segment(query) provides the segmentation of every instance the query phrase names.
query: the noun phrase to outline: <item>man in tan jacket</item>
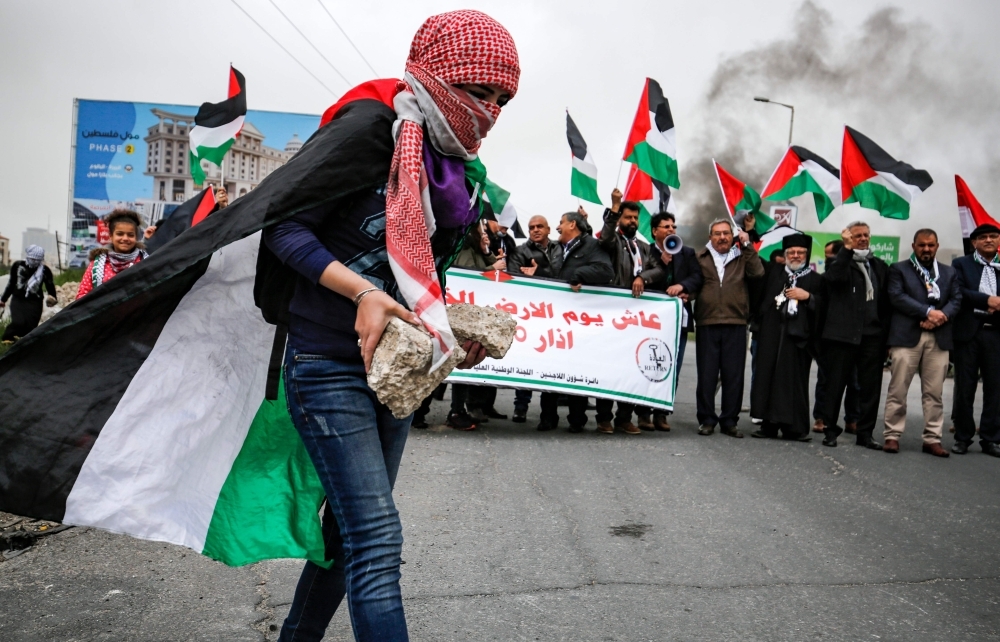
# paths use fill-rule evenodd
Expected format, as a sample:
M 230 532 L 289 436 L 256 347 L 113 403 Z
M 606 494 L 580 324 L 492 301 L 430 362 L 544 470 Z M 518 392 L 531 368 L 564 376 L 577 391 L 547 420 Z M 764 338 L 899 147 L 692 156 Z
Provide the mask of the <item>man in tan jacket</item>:
M 700 424 L 699 435 L 712 435 L 718 423 L 721 433 L 742 439 L 743 435 L 736 427 L 743 398 L 747 335 L 747 324 L 750 308 L 746 279 L 763 277 L 764 269 L 759 257 L 746 232 L 740 230 L 734 244 L 734 229 L 730 218 L 714 220 L 710 226 L 710 237 L 705 249 L 698 254 L 698 261 L 704 277 L 704 283 L 695 304 L 696 335 L 696 360 L 698 372 L 697 397 L 697 417 Z M 721 415 L 715 412 L 715 392 L 720 376 L 722 386 Z

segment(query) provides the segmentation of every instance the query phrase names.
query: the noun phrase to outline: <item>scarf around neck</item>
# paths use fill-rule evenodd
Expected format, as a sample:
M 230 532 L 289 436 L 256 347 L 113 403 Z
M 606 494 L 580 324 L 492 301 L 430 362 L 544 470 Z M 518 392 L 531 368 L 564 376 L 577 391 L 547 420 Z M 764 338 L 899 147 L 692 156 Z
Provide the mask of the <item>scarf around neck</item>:
M 923 279 L 927 292 L 927 296 L 928 300 L 940 301 L 941 295 L 940 288 L 937 282 L 939 278 L 939 266 L 936 260 L 933 261 L 933 274 L 919 262 L 915 254 L 911 254 L 910 261 L 917 273 Z
M 798 279 L 813 271 L 811 267 L 807 264 L 798 270 L 793 270 L 786 265 L 784 268 L 787 278 L 787 282 L 786 289 L 796 288 Z M 788 299 L 787 312 L 788 316 L 793 316 L 797 315 L 798 301 L 793 299 Z
M 23 289 L 26 294 L 38 295 L 41 290 L 44 276 L 44 249 L 37 245 L 31 245 L 25 251 L 26 258 L 24 262 L 26 269 L 19 269 L 17 276 L 17 285 L 19 289 Z M 31 274 L 26 283 L 24 279 L 27 272 Z
M 445 362 L 457 343 L 448 322 L 440 280 L 437 274 L 430 240 L 436 228 L 434 208 L 438 204 L 431 198 L 424 135 L 425 127 L 432 151 L 465 163 L 466 174 L 480 171 L 485 180 L 485 170 L 478 161 L 477 153 L 482 141 L 500 113 L 500 106 L 479 100 L 453 85 L 464 83 L 498 85 L 513 97 L 516 92 L 520 71 L 516 49 L 509 33 L 495 20 L 478 11 L 462 10 L 430 17 L 419 29 L 412 43 L 403 80 L 398 83 L 393 103 L 397 117 L 392 129 L 396 142 L 387 185 L 386 210 L 386 244 L 390 265 L 404 299 L 434 338 L 433 372 Z M 470 202 L 465 203 L 466 216 L 478 198 L 481 182 L 476 182 Z M 449 181 L 458 195 L 458 187 L 465 189 L 464 175 L 462 181 Z
M 860 270 L 864 277 L 866 289 L 866 301 L 870 301 L 874 300 L 874 290 L 872 280 L 868 270 L 870 269 L 869 262 L 870 250 L 854 250 L 852 258 L 853 260 L 853 265 L 856 269 Z
M 633 267 L 633 277 L 638 276 L 642 271 L 643 266 L 641 254 L 637 240 L 634 237 L 629 239 L 620 228 L 616 231 L 622 239 L 624 239 L 631 255 Z
M 981 274 L 981 278 L 979 286 L 979 292 L 987 294 L 989 296 L 997 296 L 997 271 L 1000 270 L 1000 253 L 996 254 L 991 261 L 987 262 L 976 250 L 973 254 L 975 262 L 984 266 Z
M 103 283 L 105 279 L 105 269 L 106 265 L 110 264 L 114 275 L 130 267 L 146 258 L 149 255 L 142 249 L 137 247 L 128 253 L 121 253 L 111 250 L 100 254 L 94 259 L 91 274 L 92 283 L 95 288 Z
M 741 252 L 739 246 L 735 243 L 726 254 L 720 254 L 712 245 L 710 241 L 706 245 L 713 259 L 719 279 L 721 285 L 724 277 L 726 265 L 740 256 Z

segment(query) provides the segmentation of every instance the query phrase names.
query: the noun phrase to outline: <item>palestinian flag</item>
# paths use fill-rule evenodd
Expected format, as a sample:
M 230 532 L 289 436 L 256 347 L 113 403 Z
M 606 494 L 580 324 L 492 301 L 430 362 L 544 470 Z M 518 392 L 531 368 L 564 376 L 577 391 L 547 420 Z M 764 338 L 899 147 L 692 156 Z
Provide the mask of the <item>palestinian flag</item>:
M 390 130 L 396 117 L 390 103 L 365 98 L 341 105 L 334 119 L 315 133 L 295 156 L 246 195 L 184 232 L 184 242 L 171 243 L 74 303 L 16 343 L 0 361 L 0 511 L 102 529 L 186 546 L 233 566 L 280 557 L 325 559 L 319 512 L 325 496 L 313 466 L 288 416 L 280 383 L 268 376 L 285 342 L 261 316 L 283 299 L 268 284 L 294 284 L 291 274 L 260 242 L 260 230 L 297 213 L 385 185 L 395 144 Z M 267 383 L 276 383 L 277 400 L 267 401 Z
M 676 189 L 680 187 L 677 161 L 676 134 L 668 102 L 656 80 L 647 78 L 643 92 L 623 156 L 623 160 L 633 163 L 656 180 Z
M 215 189 L 209 186 L 176 208 L 160 225 L 154 235 L 144 243 L 147 251 L 152 253 L 190 228 L 204 220 L 216 207 Z
M 244 76 L 231 65 L 227 100 L 216 104 L 206 102 L 201 105 L 195 117 L 195 126 L 189 131 L 189 163 L 192 177 L 197 185 L 203 184 L 206 178 L 201 166 L 201 160 L 207 160 L 220 167 L 223 159 L 242 129 L 247 109 L 245 82 Z
M 484 185 L 485 199 L 490 205 L 494 213 L 496 220 L 500 226 L 513 230 L 515 229 L 520 230 L 518 223 L 518 211 L 510 200 L 510 193 L 505 190 L 492 181 L 487 178 Z
M 751 213 L 755 218 L 755 231 L 759 234 L 763 234 L 775 227 L 776 223 L 772 218 L 760 211 L 761 201 L 760 195 L 749 186 L 732 175 L 713 160 L 713 162 L 724 200 L 729 214 L 737 226 L 741 228 L 744 218 Z
M 597 170 L 596 165 L 579 130 L 567 111 L 567 137 L 571 149 L 572 159 L 571 194 L 586 201 L 601 204 L 601 200 L 597 191 Z
M 635 165 L 631 165 L 624 194 L 624 200 L 637 202 L 640 206 L 640 211 L 638 231 L 647 241 L 652 242 L 651 227 L 651 219 L 653 215 L 663 212 L 675 213 L 675 207 L 670 188 L 663 183 L 652 178 Z
M 761 236 L 759 241 L 755 245 L 758 252 L 761 258 L 765 262 L 769 260 L 771 255 L 775 250 L 781 251 L 783 238 L 788 235 L 800 233 L 800 231 L 788 226 L 777 226 L 772 229 Z
M 990 224 L 1000 227 L 1000 222 L 989 215 L 978 201 L 961 176 L 955 175 L 956 190 L 957 194 L 959 217 L 962 230 L 964 251 L 967 256 L 973 251 L 970 236 L 973 230 L 979 225 Z
M 786 200 L 808 193 L 812 193 L 819 222 L 823 222 L 835 208 L 841 204 L 840 183 L 840 172 L 823 158 L 800 146 L 791 146 L 782 158 L 763 191 L 763 199 L 772 200 Z
M 841 167 L 841 179 L 843 200 L 844 204 L 859 203 L 861 207 L 878 211 L 882 217 L 904 220 L 909 218 L 910 204 L 915 197 L 927 189 L 933 182 L 928 172 L 914 168 L 910 165 L 894 159 L 867 137 L 853 129 L 845 126 Z

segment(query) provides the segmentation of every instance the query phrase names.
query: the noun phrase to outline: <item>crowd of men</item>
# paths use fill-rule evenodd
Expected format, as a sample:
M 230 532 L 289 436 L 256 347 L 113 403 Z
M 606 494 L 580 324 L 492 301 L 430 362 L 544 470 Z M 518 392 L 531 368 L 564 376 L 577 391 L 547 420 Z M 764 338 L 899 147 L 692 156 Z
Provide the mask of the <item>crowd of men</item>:
M 835 447 L 843 431 L 854 436 L 856 445 L 896 454 L 907 415 L 906 397 L 914 375 L 920 375 L 923 418 L 923 452 L 942 458 L 950 454 L 941 444 L 944 421 L 943 390 L 949 368 L 954 364 L 953 453 L 966 454 L 977 433 L 973 409 L 978 383 L 982 380 L 984 402 L 978 430 L 982 452 L 1000 457 L 1000 372 L 987 366 L 990 355 L 1000 355 L 999 228 L 982 224 L 971 233 L 972 252 L 947 266 L 937 261 L 938 237 L 933 229 L 921 229 L 914 234 L 910 259 L 889 265 L 871 252 L 869 226 L 861 220 L 848 225 L 839 240 L 826 245 L 824 273 L 816 272 L 811 261 L 812 237 L 797 232 L 784 237 L 781 249 L 762 259 L 755 250 L 754 216 L 745 216 L 739 230 L 729 216 L 712 221 L 704 249 L 666 247 L 677 228 L 675 215 L 661 212 L 651 218 L 651 245 L 637 235 L 640 205 L 623 199 L 617 188 L 596 234 L 584 209 L 562 215 L 557 228 L 558 240 L 549 240 L 550 225 L 542 215 L 530 218 L 527 241 L 518 247 L 507 230 L 490 220 L 472 232 L 471 248 L 455 265 L 503 270 L 517 275 L 560 280 L 577 290 L 584 284 L 630 288 L 636 297 L 649 289 L 684 300 L 683 328 L 676 361 L 682 367 L 689 332 L 695 332 L 698 435 L 722 434 L 741 439 L 745 434 L 737 427 L 743 406 L 748 335 L 752 336 L 750 406 L 752 437 L 810 441 L 810 430 L 823 434 L 823 446 Z M 598 432 L 640 434 L 644 430 L 671 430 L 667 413 L 629 403 L 600 399 L 591 407 L 586 397 L 541 393 L 540 432 L 558 428 L 558 405 L 568 405 L 569 432 L 581 432 L 588 421 L 587 410 L 595 409 Z M 502 415 L 494 407 L 496 388 L 456 385 L 447 424 L 463 431 Z M 524 423 L 533 393 L 517 390 L 512 421 Z M 883 378 L 887 362 L 890 379 L 883 417 L 882 444 L 876 438 Z M 819 367 L 814 406 L 810 407 L 810 371 L 814 360 Z M 425 427 L 430 398 L 414 419 L 414 427 Z M 837 423 L 844 405 L 844 425 Z

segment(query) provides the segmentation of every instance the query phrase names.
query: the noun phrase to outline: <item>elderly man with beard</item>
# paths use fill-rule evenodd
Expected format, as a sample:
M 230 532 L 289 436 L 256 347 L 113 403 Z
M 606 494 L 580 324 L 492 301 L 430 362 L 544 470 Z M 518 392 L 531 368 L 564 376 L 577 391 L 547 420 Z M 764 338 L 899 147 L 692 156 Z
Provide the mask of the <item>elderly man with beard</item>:
M 747 329 L 750 308 L 747 280 L 763 277 L 764 271 L 762 263 L 746 232 L 739 231 L 738 243 L 734 243 L 734 226 L 731 218 L 713 220 L 709 228 L 709 242 L 697 258 L 705 281 L 694 306 L 697 327 L 696 350 L 698 372 L 697 395 L 697 416 L 700 424 L 699 435 L 712 435 L 719 424 L 722 434 L 742 439 L 743 433 L 736 428 L 742 404 L 746 355 Z M 715 411 L 716 385 L 721 380 L 722 389 L 721 414 Z
M 781 239 L 784 264 L 773 262 L 765 263 L 765 276 L 759 311 L 758 348 L 755 381 L 751 395 L 751 416 L 762 419 L 761 428 L 750 435 L 757 438 L 777 438 L 779 429 L 786 440 L 810 441 L 809 375 L 816 348 L 816 319 L 823 291 L 823 279 L 810 268 L 809 261 L 812 238 L 804 234 L 791 234 Z
M 899 450 L 899 440 L 905 428 L 908 390 L 915 374 L 920 374 L 924 417 L 923 452 L 939 457 L 949 457 L 948 453 L 941 445 L 943 418 L 942 392 L 949 364 L 949 351 L 953 349 L 951 321 L 961 307 L 961 294 L 954 269 L 936 262 L 938 246 L 937 233 L 930 229 L 916 231 L 912 245 L 913 252 L 909 260 L 896 263 L 890 267 L 888 291 L 894 309 L 890 324 L 889 339 L 891 362 L 891 375 L 885 407 L 883 452 L 896 454 Z
M 962 297 L 961 308 L 954 321 L 954 334 L 955 390 L 953 416 L 955 423 L 955 442 L 951 451 L 957 454 L 966 454 L 975 436 L 973 406 L 979 378 L 983 381 L 983 409 L 979 429 L 980 443 L 983 453 L 1000 458 L 1000 371 L 997 366 L 997 358 L 1000 353 L 1000 298 L 998 288 L 1000 277 L 1000 256 L 998 252 L 1000 228 L 992 224 L 983 224 L 974 229 L 970 236 L 974 250 L 973 254 L 955 259 L 952 264 L 957 274 Z
M 637 203 L 630 201 L 622 201 L 622 194 L 616 187 L 611 194 L 612 207 L 604 212 L 604 224 L 600 236 L 600 245 L 611 259 L 615 275 L 611 285 L 633 289 L 634 283 L 643 283 L 640 275 L 649 256 L 649 245 L 636 237 L 640 208 Z M 617 412 L 612 413 L 613 400 L 597 399 L 596 404 L 598 431 L 607 434 L 613 433 L 617 428 L 628 434 L 640 434 L 641 430 L 630 421 L 636 404 L 617 401 Z
M 835 447 L 842 429 L 837 424 L 842 399 L 855 367 L 861 389 L 860 400 L 861 411 L 856 434 L 856 445 L 878 450 L 883 449 L 872 437 L 878 414 L 887 337 L 892 308 L 888 292 L 888 265 L 870 252 L 870 227 L 862 221 L 855 221 L 842 231 L 844 246 L 828 264 L 824 277 L 827 287 L 827 305 L 821 348 L 828 383 L 823 413 L 824 427 L 824 446 Z

